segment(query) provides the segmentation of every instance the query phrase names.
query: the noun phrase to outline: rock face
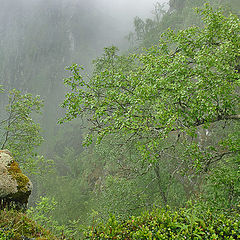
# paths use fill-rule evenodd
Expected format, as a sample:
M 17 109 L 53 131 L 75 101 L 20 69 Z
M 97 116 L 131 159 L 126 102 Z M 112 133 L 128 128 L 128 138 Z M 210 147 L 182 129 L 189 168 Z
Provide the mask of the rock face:
M 14 207 L 18 209 L 26 208 L 28 201 L 30 195 L 32 190 L 32 184 L 29 178 L 25 175 L 21 171 L 18 164 L 13 158 L 8 150 L 0 150 L 0 208 L 9 207 L 7 208 Z

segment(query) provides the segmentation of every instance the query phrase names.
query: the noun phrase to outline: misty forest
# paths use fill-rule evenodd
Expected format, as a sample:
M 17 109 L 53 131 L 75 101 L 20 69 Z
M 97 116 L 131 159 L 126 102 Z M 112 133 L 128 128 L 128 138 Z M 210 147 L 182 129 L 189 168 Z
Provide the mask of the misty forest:
M 140 0 L 119 1 L 95 0 L 0 0 L 0 239 L 6 240 L 37 239 L 203 239 L 240 239 L 240 113 L 239 109 L 240 77 L 240 0 L 162 0 L 156 1 Z

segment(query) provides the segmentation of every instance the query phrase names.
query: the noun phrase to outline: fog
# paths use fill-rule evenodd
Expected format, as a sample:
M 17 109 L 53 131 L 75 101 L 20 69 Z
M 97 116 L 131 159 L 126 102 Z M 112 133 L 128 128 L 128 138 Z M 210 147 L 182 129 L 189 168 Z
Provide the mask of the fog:
M 104 47 L 105 44 L 110 45 L 111 43 L 118 44 L 133 28 L 133 20 L 135 16 L 142 18 L 152 17 L 152 11 L 156 2 L 162 3 L 166 3 L 167 0 L 111 0 L 48 0 L 50 1 L 42 0 L 0 0 L 0 35 L 4 31 L 10 32 L 14 35 L 18 31 L 26 31 L 30 23 L 37 21 L 37 25 L 35 27 L 37 32 L 40 24 L 45 21 L 46 15 L 52 14 L 54 16 L 50 20 L 62 25 L 63 21 L 60 21 L 60 15 L 65 16 L 66 21 L 72 18 L 74 14 L 79 14 L 78 19 L 82 19 L 80 25 L 84 25 L 93 32 L 99 33 L 96 44 L 92 48 L 96 49 Z M 82 36 L 85 32 L 81 30 Z M 59 16 L 55 13 L 59 12 Z
M 133 20 L 135 16 L 137 16 L 144 19 L 145 18 L 152 17 L 152 12 L 155 4 L 158 2 L 162 4 L 165 3 L 165 4 L 169 1 L 165 0 L 120 0 L 116 1 L 110 0 L 95 0 L 95 2 L 98 8 L 108 16 L 112 17 L 119 29 L 119 32 L 126 33 L 133 29 Z
M 0 83 L 9 89 L 15 88 L 25 91 L 41 95 L 45 100 L 45 105 L 43 117 L 41 122 L 46 140 L 49 141 L 55 132 L 56 123 L 59 116 L 60 103 L 63 101 L 65 92 L 63 81 L 67 74 L 65 68 L 73 63 L 77 63 L 86 66 L 87 71 L 91 70 L 91 66 L 92 60 L 101 55 L 104 47 L 116 45 L 121 49 L 128 50 L 129 44 L 126 38 L 130 31 L 134 31 L 133 21 L 135 16 L 142 18 L 153 17 L 152 11 L 157 0 L 48 0 L 0 0 L 0 53 L 1 57 L 0 66 Z M 167 0 L 159 0 L 160 4 Z
M 112 45 L 118 45 L 127 48 L 128 44 L 125 37 L 134 28 L 133 23 L 135 15 L 144 18 L 151 17 L 156 0 L 91 0 L 87 1 L 83 0 L 0 0 L 0 47 L 1 55 L 4 56 L 0 65 L 0 83 L 6 83 L 10 86 L 15 87 L 21 86 L 25 89 L 23 82 L 27 83 L 31 76 L 31 69 L 28 64 L 34 68 L 39 62 L 47 64 L 55 59 L 54 65 L 61 63 L 61 69 L 75 61 L 88 66 L 92 59 L 99 55 L 104 47 Z M 10 64 L 12 68 L 6 75 L 6 66 Z M 29 89 L 32 84 L 27 84 Z M 159 0 L 162 4 L 165 0 Z M 35 77 L 37 72 L 34 72 Z

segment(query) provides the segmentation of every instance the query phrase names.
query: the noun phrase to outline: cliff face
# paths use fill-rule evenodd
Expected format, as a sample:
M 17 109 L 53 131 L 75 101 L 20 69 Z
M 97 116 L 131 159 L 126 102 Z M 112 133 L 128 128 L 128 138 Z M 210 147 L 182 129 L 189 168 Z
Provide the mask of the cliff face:
M 32 183 L 28 177 L 22 173 L 21 169 L 20 169 L 18 164 L 13 158 L 8 150 L 0 150 L 0 208 L 8 207 L 12 207 L 13 206 L 18 209 L 25 208 L 28 202 L 28 199 L 31 193 L 32 189 Z

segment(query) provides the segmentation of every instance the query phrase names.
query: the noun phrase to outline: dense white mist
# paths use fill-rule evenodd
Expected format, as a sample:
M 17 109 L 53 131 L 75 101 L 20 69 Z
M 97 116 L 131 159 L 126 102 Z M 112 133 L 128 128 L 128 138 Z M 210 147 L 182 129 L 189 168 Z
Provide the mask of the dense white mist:
M 134 31 L 134 18 L 137 16 L 143 19 L 148 18 L 153 18 L 154 3 L 165 3 L 169 0 L 0 0 L 0 55 L 5 56 L 0 63 L 0 83 L 19 88 L 19 87 L 31 89 L 41 82 L 52 78 L 52 74 L 56 80 L 66 66 L 76 62 L 83 65 L 91 65 L 91 60 L 102 54 L 103 48 L 113 45 L 117 46 L 123 51 L 128 49 L 129 43 L 126 37 L 131 31 Z M 40 76 L 33 87 L 29 87 L 33 79 L 37 79 L 36 76 Z M 48 70 L 51 62 L 53 66 Z M 5 73 L 8 68 L 8 74 Z
M 95 0 L 96 4 L 110 15 L 120 18 L 122 17 L 121 21 L 125 21 L 127 19 L 131 19 L 135 17 L 135 16 L 144 17 L 142 18 L 151 16 L 151 12 L 153 9 L 154 4 L 158 3 L 157 2 L 161 3 L 165 3 L 169 1 L 167 0 Z
M 154 4 L 158 2 L 162 4 L 164 3 L 167 4 L 168 0 L 95 0 L 95 3 L 98 9 L 105 13 L 106 15 L 111 17 L 113 21 L 115 21 L 119 29 L 119 31 L 128 33 L 133 27 L 133 19 L 137 16 L 144 19 L 145 18 L 152 17 L 152 12 L 154 8 Z
M 38 18 L 38 22 L 44 21 L 44 16 L 38 13 L 38 9 L 45 7 L 45 13 L 54 9 L 60 8 L 63 14 L 71 8 L 76 10 L 72 11 L 79 12 L 80 16 L 84 11 L 84 15 L 88 16 L 88 22 L 83 23 L 90 29 L 101 32 L 98 37 L 98 42 L 101 41 L 101 49 L 104 45 L 117 44 L 122 41 L 125 36 L 134 29 L 133 22 L 135 17 L 137 16 L 144 19 L 148 17 L 153 17 L 152 12 L 156 3 L 167 3 L 169 0 L 0 0 L 0 35 L 3 28 L 12 27 L 14 21 L 17 23 L 24 20 L 28 21 L 27 17 L 33 15 L 30 21 Z M 96 19 L 100 18 L 95 22 L 99 23 L 98 26 L 92 24 L 92 19 Z M 96 41 L 96 48 L 100 48 L 98 47 Z M 23 22 L 23 24 L 23 30 L 25 27 Z

